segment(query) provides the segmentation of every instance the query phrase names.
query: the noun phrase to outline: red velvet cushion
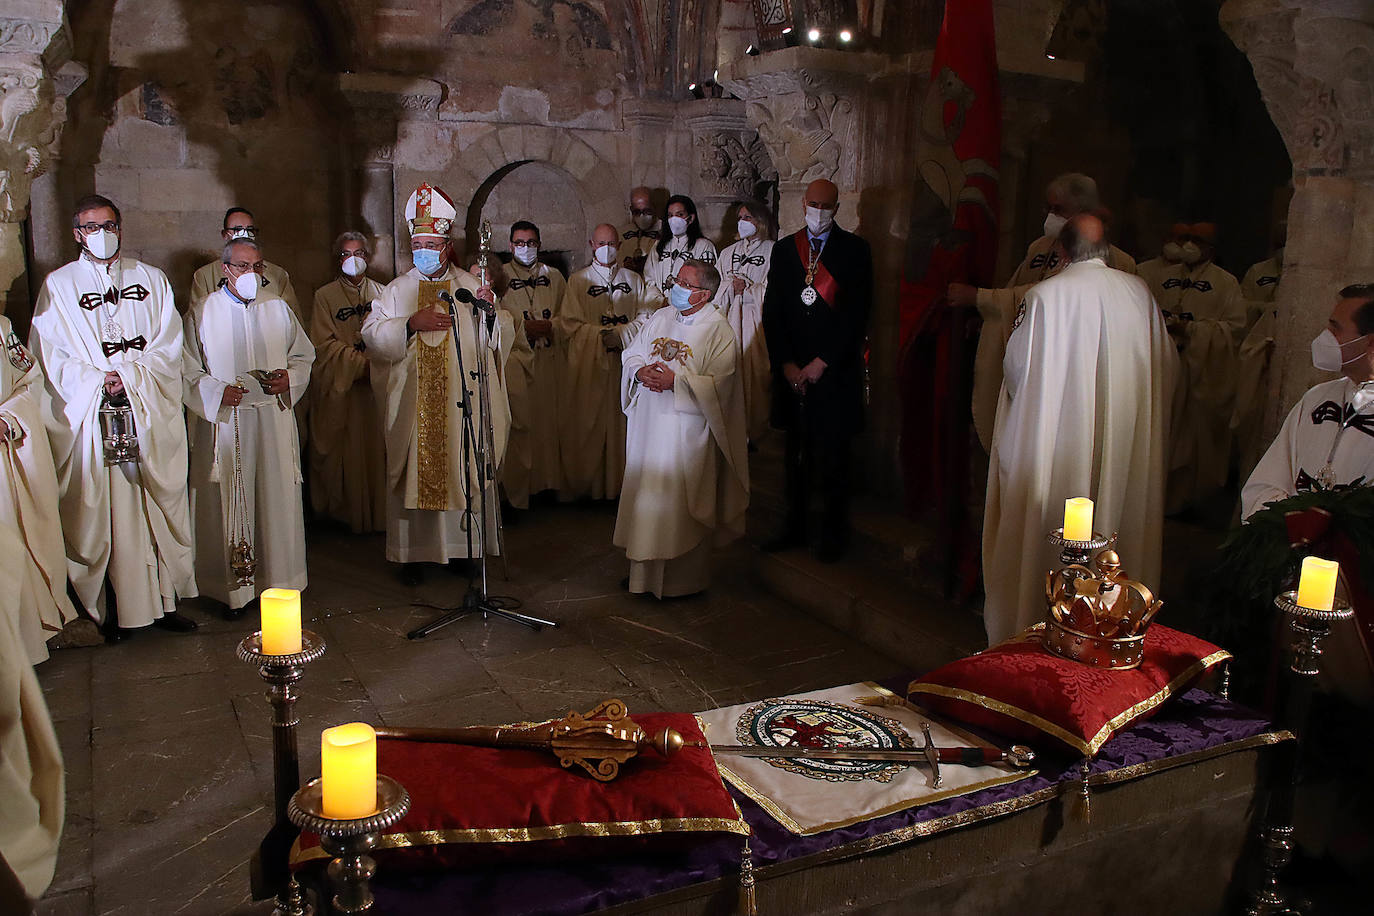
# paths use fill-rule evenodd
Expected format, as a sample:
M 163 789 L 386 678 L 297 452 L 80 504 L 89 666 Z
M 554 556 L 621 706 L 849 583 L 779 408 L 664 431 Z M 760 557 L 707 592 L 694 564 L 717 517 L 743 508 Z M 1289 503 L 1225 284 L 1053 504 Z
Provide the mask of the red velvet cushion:
M 1155 623 L 1146 633 L 1143 664 L 1131 670 L 1105 670 L 1055 656 L 1040 646 L 1041 625 L 1037 625 L 1007 641 L 978 654 L 948 664 L 912 682 L 908 692 L 914 702 L 930 710 L 1034 746 L 1047 738 L 1090 757 L 1117 731 L 1153 714 L 1168 697 L 1186 690 L 1211 667 L 1230 657 L 1230 653 L 1194 636 Z
M 625 763 L 614 781 L 598 782 L 579 768 L 563 769 L 552 752 L 491 748 L 379 738 L 377 769 L 405 786 L 412 800 L 409 813 L 381 837 L 372 856 L 389 867 L 455 867 L 488 860 L 527 856 L 541 860 L 612 855 L 629 847 L 679 842 L 688 837 L 725 832 L 747 835 L 749 829 L 725 788 L 709 749 L 685 747 L 668 760 L 650 751 Z M 688 742 L 705 740 L 693 714 L 636 714 L 633 719 L 650 734 L 666 727 L 678 730 Z M 292 861 L 298 864 L 325 856 L 315 835 L 303 834 Z

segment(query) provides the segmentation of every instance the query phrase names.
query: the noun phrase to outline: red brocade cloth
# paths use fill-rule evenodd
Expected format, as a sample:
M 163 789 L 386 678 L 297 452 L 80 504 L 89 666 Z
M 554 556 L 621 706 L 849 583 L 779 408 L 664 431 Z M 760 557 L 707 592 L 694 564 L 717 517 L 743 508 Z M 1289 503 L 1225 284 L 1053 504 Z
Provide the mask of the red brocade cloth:
M 908 690 L 912 701 L 934 712 L 1041 749 L 1046 737 L 1083 755 L 1093 756 L 1114 733 L 1155 713 L 1169 698 L 1184 692 L 1212 667 L 1231 657 L 1230 653 L 1196 637 L 1155 623 L 1146 633 L 1143 663 L 1133 670 L 1108 670 L 1063 658 L 1044 649 L 1040 642 L 1042 623 L 979 654 L 952 662 L 912 682 Z
M 749 829 L 723 782 L 709 749 L 685 747 L 667 761 L 650 750 L 624 763 L 617 779 L 599 783 L 579 767 L 564 770 L 553 751 L 505 749 L 378 738 L 378 771 L 398 781 L 411 796 L 409 813 L 382 836 L 371 855 L 390 869 L 450 868 L 490 861 L 576 859 L 662 845 L 677 846 L 730 833 L 748 835 Z M 652 735 L 662 728 L 675 728 L 688 742 L 705 740 L 695 715 L 662 713 L 633 716 L 635 722 Z M 296 865 L 327 857 L 314 834 L 302 834 L 292 861 Z

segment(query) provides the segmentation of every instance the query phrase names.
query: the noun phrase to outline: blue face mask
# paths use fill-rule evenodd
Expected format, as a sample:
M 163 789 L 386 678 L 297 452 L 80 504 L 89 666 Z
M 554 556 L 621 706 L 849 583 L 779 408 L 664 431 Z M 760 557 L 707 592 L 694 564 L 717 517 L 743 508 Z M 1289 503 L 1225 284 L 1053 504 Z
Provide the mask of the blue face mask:
M 429 249 L 418 249 L 412 251 L 412 259 L 414 266 L 424 274 L 431 276 L 439 272 L 441 261 L 441 251 Z
M 686 312 L 694 306 L 689 301 L 694 291 L 675 283 L 669 290 L 669 301 L 673 308 L 680 312 Z

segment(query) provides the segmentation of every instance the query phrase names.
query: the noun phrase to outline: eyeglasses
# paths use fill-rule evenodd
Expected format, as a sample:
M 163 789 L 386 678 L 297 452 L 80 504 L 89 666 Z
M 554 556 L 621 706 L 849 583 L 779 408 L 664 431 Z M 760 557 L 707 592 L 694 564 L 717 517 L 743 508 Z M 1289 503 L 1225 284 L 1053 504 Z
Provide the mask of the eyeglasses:
M 653 210 L 648 208 L 642 209 L 631 207 L 630 212 L 634 216 L 653 215 Z
M 239 226 L 226 226 L 223 231 L 235 234 L 242 233 L 246 233 L 250 235 L 256 235 L 259 228 L 254 225 L 243 225 Z
M 432 240 L 427 239 L 412 242 L 412 251 L 417 250 L 424 250 L 443 251 L 447 246 L 447 242 L 442 240 Z
M 366 251 L 360 249 L 351 251 L 347 250 L 341 251 L 337 253 L 337 257 L 341 260 L 356 256 L 365 259 L 369 256 Z
M 511 247 L 514 249 L 520 248 L 535 249 L 540 249 L 540 242 L 536 240 L 531 240 L 529 241 L 516 241 L 511 243 Z
M 262 273 L 265 268 L 265 261 L 260 261 L 251 263 L 245 262 L 227 262 L 229 267 L 240 272 L 250 272 Z
M 693 291 L 703 291 L 707 288 L 692 285 L 688 283 L 679 276 L 673 278 L 675 283 L 680 286 Z
M 102 223 L 91 222 L 80 224 L 77 228 L 81 231 L 83 235 L 90 235 L 102 230 L 112 232 L 116 232 L 119 228 L 119 224 L 114 221 L 107 221 Z

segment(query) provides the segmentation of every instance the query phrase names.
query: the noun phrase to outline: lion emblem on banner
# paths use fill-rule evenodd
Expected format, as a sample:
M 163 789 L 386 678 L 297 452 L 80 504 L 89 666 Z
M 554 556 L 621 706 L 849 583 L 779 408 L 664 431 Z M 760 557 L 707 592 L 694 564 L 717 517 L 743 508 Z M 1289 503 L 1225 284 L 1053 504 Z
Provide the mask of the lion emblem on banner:
M 736 736 L 740 744 L 779 747 L 839 748 L 846 747 L 880 748 L 898 750 L 915 748 L 915 742 L 902 724 L 896 720 L 870 711 L 823 700 L 773 698 L 765 700 L 748 708 L 741 716 L 736 727 Z M 770 765 L 812 778 L 836 782 L 870 780 L 885 783 L 904 770 L 905 765 L 888 761 L 827 760 L 764 758 Z

